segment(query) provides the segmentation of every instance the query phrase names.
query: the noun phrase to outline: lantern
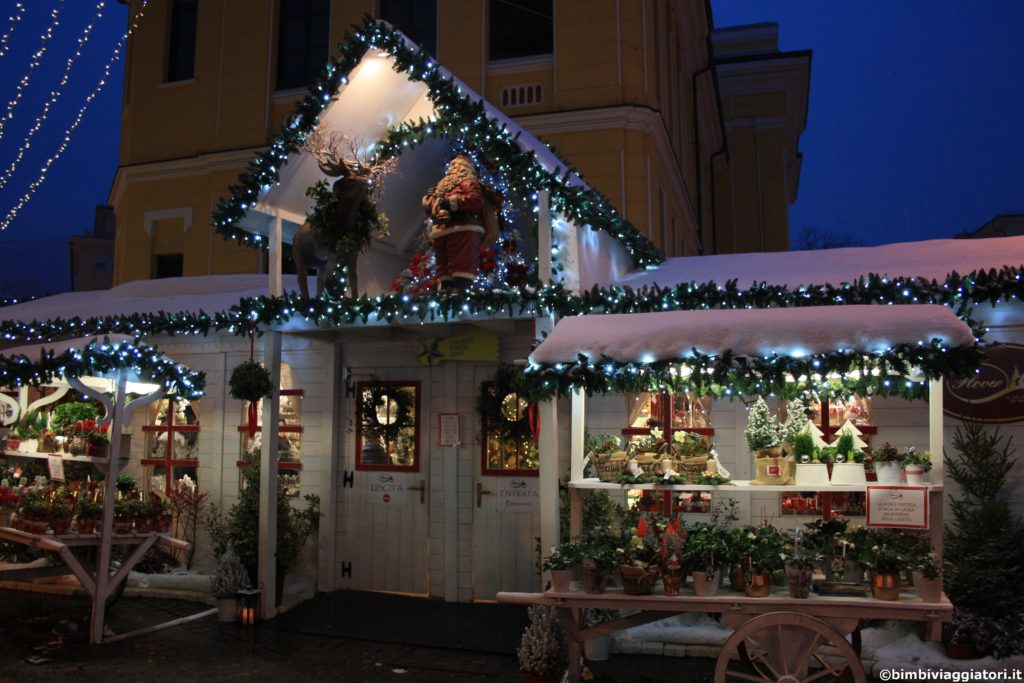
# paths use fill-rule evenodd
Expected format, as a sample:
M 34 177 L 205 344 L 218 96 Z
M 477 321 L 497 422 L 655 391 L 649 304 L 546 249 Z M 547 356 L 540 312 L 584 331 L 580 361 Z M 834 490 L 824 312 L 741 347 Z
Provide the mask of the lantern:
M 259 608 L 261 591 L 253 589 L 244 589 L 237 592 L 238 606 L 238 622 L 243 625 L 250 626 L 255 624 L 259 617 Z

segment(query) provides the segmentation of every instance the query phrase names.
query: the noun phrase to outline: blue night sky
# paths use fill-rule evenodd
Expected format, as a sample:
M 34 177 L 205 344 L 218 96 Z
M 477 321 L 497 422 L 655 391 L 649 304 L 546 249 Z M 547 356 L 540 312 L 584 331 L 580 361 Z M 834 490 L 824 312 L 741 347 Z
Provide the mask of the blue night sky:
M 1024 137 L 1020 129 L 1024 107 L 1024 43 L 1018 36 L 1024 21 L 1024 3 L 1017 0 L 918 0 L 841 2 L 837 0 L 712 0 L 716 27 L 770 21 L 778 23 L 782 50 L 813 50 L 808 126 L 799 145 L 805 157 L 797 202 L 790 210 L 794 232 L 806 226 L 871 244 L 945 237 L 978 227 L 999 213 L 1024 212 Z M 50 292 L 69 289 L 68 237 L 90 231 L 95 205 L 106 202 L 116 169 L 123 71 L 119 61 L 102 93 L 92 104 L 63 155 L 53 166 L 41 188 L 0 236 L 0 295 Z M 95 86 L 127 21 L 127 7 L 108 0 L 104 12 L 71 75 L 71 80 L 11 178 L 0 191 L 0 222 L 28 188 Z M 96 12 L 97 0 L 65 0 L 61 21 L 0 138 L 0 174 L 2 178 L 63 71 L 79 36 Z M 14 27 L 8 51 L 0 57 L 0 117 L 4 114 L 38 47 L 57 0 L 26 0 L 27 11 Z M 7 35 L 16 0 L 0 0 L 0 36 Z

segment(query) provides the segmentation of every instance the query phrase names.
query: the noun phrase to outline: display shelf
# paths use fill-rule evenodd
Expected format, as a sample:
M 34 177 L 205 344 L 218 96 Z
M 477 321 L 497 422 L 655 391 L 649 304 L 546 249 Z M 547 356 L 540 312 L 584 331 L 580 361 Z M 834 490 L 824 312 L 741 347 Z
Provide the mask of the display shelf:
M 743 479 L 722 485 L 690 485 L 686 484 L 674 485 L 650 484 L 620 484 L 613 482 L 603 482 L 595 478 L 569 481 L 570 488 L 590 490 L 640 490 L 663 491 L 705 491 L 736 492 L 799 492 L 806 491 L 829 492 L 863 492 L 870 486 L 880 485 L 871 481 L 867 484 L 849 485 L 760 485 Z M 924 484 L 930 492 L 942 492 L 944 488 L 943 484 Z
M 5 450 L 1 453 L 3 457 L 20 457 L 42 459 L 46 459 L 51 456 L 60 455 L 65 462 L 73 462 L 90 463 L 96 465 L 106 465 L 110 463 L 110 458 L 68 454 L 63 453 L 30 452 Z M 126 462 L 129 458 L 121 457 L 120 462 Z

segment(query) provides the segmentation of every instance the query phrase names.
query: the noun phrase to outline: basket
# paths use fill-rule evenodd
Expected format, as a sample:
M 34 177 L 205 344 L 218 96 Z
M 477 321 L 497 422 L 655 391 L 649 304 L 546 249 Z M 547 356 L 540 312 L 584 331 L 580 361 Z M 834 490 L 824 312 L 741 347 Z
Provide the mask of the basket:
M 87 442 L 85 436 L 76 435 L 68 437 L 65 442 L 67 452 L 74 455 L 84 455 L 87 448 Z
M 609 454 L 591 454 L 591 460 L 598 474 L 599 480 L 603 482 L 613 482 L 623 473 L 628 461 L 628 457 L 625 451 L 617 451 Z
M 686 484 L 695 484 L 707 469 L 709 459 L 709 455 L 699 455 L 676 459 L 675 471 L 682 476 L 683 476 Z
M 661 459 L 657 454 L 651 453 L 639 453 L 633 457 L 646 476 L 656 476 L 661 474 Z
M 619 564 L 619 571 L 624 593 L 628 595 L 646 595 L 651 593 L 660 576 L 660 571 L 658 565 L 654 564 L 649 565 L 645 568 L 631 565 L 623 565 Z

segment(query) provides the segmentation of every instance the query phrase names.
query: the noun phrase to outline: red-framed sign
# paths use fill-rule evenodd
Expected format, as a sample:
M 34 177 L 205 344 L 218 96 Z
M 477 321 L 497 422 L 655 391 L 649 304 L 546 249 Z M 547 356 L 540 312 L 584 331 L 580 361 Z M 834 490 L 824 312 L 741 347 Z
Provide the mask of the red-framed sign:
M 925 530 L 929 528 L 929 486 L 868 486 L 866 490 L 866 526 L 873 527 Z

